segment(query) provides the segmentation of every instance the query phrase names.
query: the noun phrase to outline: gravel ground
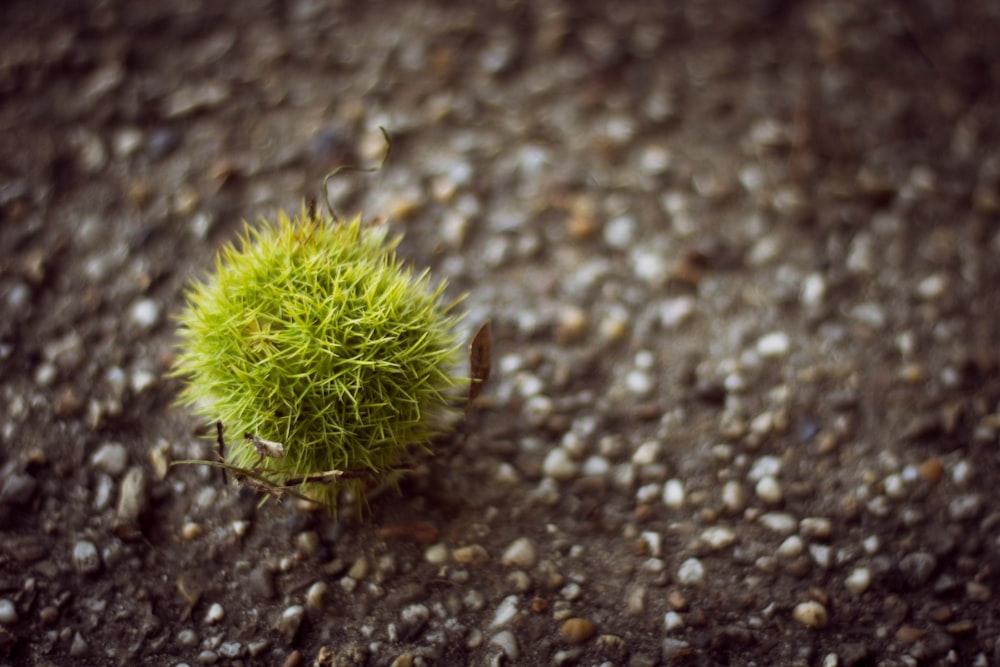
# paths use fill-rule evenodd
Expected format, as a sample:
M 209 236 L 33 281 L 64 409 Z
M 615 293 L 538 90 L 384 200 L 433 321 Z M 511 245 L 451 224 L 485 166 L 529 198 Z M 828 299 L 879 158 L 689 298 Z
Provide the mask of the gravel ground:
M 1000 512 L 993 486 L 1000 478 L 1000 51 L 1000 5 L 990 0 L 589 2 L 512 0 L 474 9 L 423 0 L 400 2 L 10 1 L 0 10 L 0 661 L 16 665 L 797 665 L 1000 665 Z M 226 488 L 217 471 L 168 462 L 212 455 L 205 427 L 172 403 L 179 387 L 167 377 L 184 285 L 212 267 L 214 251 L 248 221 L 299 208 L 333 165 L 378 163 L 382 125 L 393 137 L 393 156 L 379 174 L 334 179 L 330 195 L 338 210 L 387 217 L 405 237 L 400 254 L 468 293 L 466 326 L 493 319 L 494 374 L 476 412 L 401 487 L 374 500 L 368 516 L 332 519 L 288 501 L 263 505 L 250 489 Z

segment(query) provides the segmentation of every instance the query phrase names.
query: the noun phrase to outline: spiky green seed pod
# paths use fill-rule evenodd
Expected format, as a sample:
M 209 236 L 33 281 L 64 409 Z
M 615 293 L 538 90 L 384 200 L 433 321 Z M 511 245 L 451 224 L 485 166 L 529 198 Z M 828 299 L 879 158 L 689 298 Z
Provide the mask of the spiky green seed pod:
M 413 447 L 426 449 L 432 437 L 448 427 L 457 393 L 468 380 L 453 374 L 459 363 L 455 302 L 444 302 L 444 282 L 433 286 L 427 270 L 417 275 L 396 258 L 397 239 L 387 239 L 386 227 L 363 226 L 359 218 L 349 222 L 319 217 L 304 209 L 295 220 L 281 213 L 277 224 L 265 223 L 259 228 L 246 227 L 238 242 L 220 251 L 215 273 L 189 288 L 187 305 L 179 317 L 179 352 L 173 373 L 187 380 L 179 398 L 209 420 L 224 423 L 228 439 L 225 464 L 243 471 L 255 486 L 276 495 L 287 489 L 333 508 L 344 486 L 354 487 L 360 498 L 365 487 L 395 471 Z

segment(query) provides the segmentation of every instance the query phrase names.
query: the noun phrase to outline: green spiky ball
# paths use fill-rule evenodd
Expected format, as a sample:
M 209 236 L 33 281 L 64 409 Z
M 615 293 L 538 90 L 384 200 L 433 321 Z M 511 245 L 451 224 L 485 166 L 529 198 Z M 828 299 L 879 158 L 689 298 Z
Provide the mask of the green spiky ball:
M 426 448 L 431 438 L 443 430 L 453 413 L 451 406 L 463 379 L 455 376 L 457 345 L 455 303 L 443 301 L 444 282 L 434 286 L 427 271 L 416 275 L 396 258 L 397 239 L 387 240 L 385 225 L 377 227 L 319 217 L 304 210 L 294 220 L 281 213 L 277 224 L 264 223 L 257 229 L 247 226 L 237 242 L 220 250 L 215 273 L 190 287 L 187 306 L 179 318 L 179 350 L 174 373 L 187 379 L 179 399 L 211 421 L 221 420 L 228 436 L 226 462 L 238 468 L 256 471 L 274 487 L 288 487 L 333 508 L 346 484 L 359 492 L 398 467 L 412 448 Z M 244 432 L 285 445 L 281 458 L 261 457 Z M 346 476 L 332 483 L 296 483 L 306 477 L 330 471 L 343 471 Z

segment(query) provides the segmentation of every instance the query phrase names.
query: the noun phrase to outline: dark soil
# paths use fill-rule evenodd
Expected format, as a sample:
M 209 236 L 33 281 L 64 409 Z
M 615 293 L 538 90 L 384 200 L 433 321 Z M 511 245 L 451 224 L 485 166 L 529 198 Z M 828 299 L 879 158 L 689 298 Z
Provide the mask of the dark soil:
M 1000 6 L 991 0 L 594 2 L 402 3 L 7 0 L 0 12 L 0 662 L 18 665 L 336 664 L 341 665 L 1000 665 L 1000 509 L 993 491 L 1000 478 Z M 378 164 L 383 148 L 379 125 L 393 135 L 392 155 L 381 173 L 335 177 L 330 194 L 336 210 L 388 217 L 405 236 L 400 254 L 467 293 L 468 328 L 493 321 L 494 374 L 476 412 L 394 492 L 375 497 L 363 518 L 350 511 L 336 520 L 287 500 L 263 504 L 251 489 L 227 487 L 217 469 L 168 463 L 212 456 L 211 430 L 173 404 L 179 381 L 167 378 L 185 284 L 213 268 L 214 254 L 242 225 L 318 197 L 323 175 L 336 166 Z

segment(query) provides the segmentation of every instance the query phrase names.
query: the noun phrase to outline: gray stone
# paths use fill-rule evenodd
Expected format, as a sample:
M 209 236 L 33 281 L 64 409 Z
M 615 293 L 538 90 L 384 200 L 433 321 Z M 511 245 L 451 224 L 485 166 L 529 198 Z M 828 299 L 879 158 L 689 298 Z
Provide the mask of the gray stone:
M 120 443 L 114 442 L 110 442 L 102 445 L 95 451 L 91 458 L 91 464 L 99 470 L 104 472 L 113 477 L 121 475 L 126 469 L 128 462 L 128 452 L 126 447 Z
M 93 574 L 99 571 L 101 567 L 101 558 L 97 547 L 93 542 L 86 540 L 80 540 L 74 545 L 73 552 L 73 559 L 74 565 L 79 572 L 83 574 Z
M 30 501 L 34 496 L 37 489 L 37 482 L 34 477 L 29 474 L 10 470 L 3 474 L 0 484 L 0 504 L 22 505 Z
M 899 563 L 899 569 L 908 585 L 915 588 L 925 585 L 930 579 L 937 567 L 938 563 L 937 558 L 932 554 L 925 552 L 913 552 L 903 557 Z

